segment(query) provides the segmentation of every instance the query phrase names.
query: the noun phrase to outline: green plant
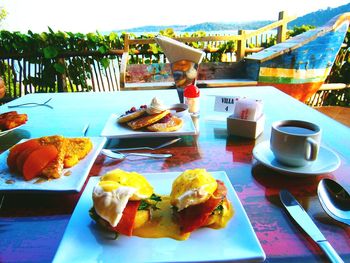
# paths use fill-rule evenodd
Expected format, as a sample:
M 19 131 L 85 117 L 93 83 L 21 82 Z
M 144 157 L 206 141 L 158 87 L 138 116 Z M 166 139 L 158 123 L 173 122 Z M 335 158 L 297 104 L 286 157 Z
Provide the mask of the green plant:
M 0 54 L 4 57 L 24 57 L 24 61 L 27 61 L 33 65 L 39 65 L 41 68 L 40 74 L 26 74 L 23 78 L 23 84 L 33 86 L 37 92 L 46 87 L 51 91 L 57 91 L 60 89 L 58 80 L 59 76 L 69 76 L 70 86 L 77 85 L 81 85 L 82 89 L 88 91 L 92 88 L 87 85 L 86 80 L 91 78 L 91 68 L 87 65 L 92 65 L 94 60 L 100 64 L 103 69 L 109 67 L 110 59 L 115 59 L 115 56 L 107 56 L 106 53 L 112 49 L 122 49 L 124 40 L 114 33 L 107 35 L 101 35 L 99 32 L 86 34 L 59 31 L 55 32 L 49 27 L 48 32 L 44 32 L 40 34 L 29 31 L 26 35 L 19 32 L 0 31 Z M 17 76 L 19 69 L 9 65 L 4 60 L 0 60 L 0 76 L 5 76 L 5 79 L 13 79 Z M 90 56 L 72 56 L 70 60 L 64 57 L 70 52 L 80 53 L 89 52 L 96 52 Z M 11 96 L 13 93 L 11 90 L 7 93 Z M 18 87 L 12 87 L 13 90 Z M 12 83 L 7 83 L 8 86 Z

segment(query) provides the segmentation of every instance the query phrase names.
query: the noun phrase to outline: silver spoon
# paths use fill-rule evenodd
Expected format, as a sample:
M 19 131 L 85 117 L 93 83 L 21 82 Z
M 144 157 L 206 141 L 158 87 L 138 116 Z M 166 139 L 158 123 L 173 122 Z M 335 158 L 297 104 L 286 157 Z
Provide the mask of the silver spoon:
M 177 138 L 170 141 L 164 143 L 155 147 L 142 147 L 126 148 L 112 148 L 108 150 L 115 151 L 120 151 L 137 150 L 156 150 L 167 146 L 177 142 L 177 141 L 181 140 L 181 138 Z
M 350 195 L 348 191 L 335 181 L 330 179 L 325 178 L 320 181 L 318 185 L 318 189 L 317 190 L 319 199 L 322 206 L 326 213 L 334 219 L 345 224 L 350 225 Z
M 111 158 L 118 159 L 124 159 L 128 156 L 138 156 L 156 158 L 168 158 L 172 156 L 172 154 L 161 154 L 143 153 L 124 153 L 114 152 L 108 149 L 104 149 L 100 152 L 103 154 Z

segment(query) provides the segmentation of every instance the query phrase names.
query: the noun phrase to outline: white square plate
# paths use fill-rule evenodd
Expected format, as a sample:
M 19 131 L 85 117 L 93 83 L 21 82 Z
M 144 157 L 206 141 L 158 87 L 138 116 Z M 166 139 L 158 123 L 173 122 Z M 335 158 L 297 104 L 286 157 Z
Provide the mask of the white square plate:
M 261 262 L 265 260 L 265 255 L 238 197 L 225 172 L 221 171 L 211 172 L 214 177 L 223 181 L 227 187 L 228 193 L 228 199 L 232 202 L 235 212 L 233 217 L 225 228 L 217 230 L 208 228 L 204 228 L 194 231 L 191 235 L 188 240 L 180 241 L 168 238 L 150 238 L 128 237 L 120 235 L 117 240 L 109 239 L 103 235 L 89 216 L 89 210 L 92 206 L 92 189 L 98 183 L 99 177 L 91 177 L 74 211 L 54 259 L 54 262 L 164 262 L 220 262 L 224 261 L 255 262 Z M 168 195 L 171 190 L 172 181 L 181 173 L 177 172 L 163 173 L 144 174 L 154 188 L 156 193 L 163 195 Z
M 7 130 L 0 131 L 0 137 L 6 135 L 6 134 L 15 130 L 18 129 L 24 125 L 26 124 L 22 124 L 20 125 L 15 127 L 11 129 Z
M 89 154 L 77 164 L 71 168 L 67 169 L 72 173 L 68 176 L 62 176 L 58 179 L 46 181 L 39 183 L 35 183 L 39 178 L 35 178 L 29 181 L 25 181 L 23 177 L 10 172 L 7 163 L 7 159 L 9 152 L 8 150 L 0 155 L 0 191 L 49 191 L 72 192 L 79 192 L 84 184 L 84 183 L 95 160 L 98 155 L 106 142 L 106 138 L 98 137 L 90 137 L 93 144 L 93 147 Z M 14 183 L 10 184 L 6 182 L 13 179 Z
M 109 138 L 128 138 L 133 137 L 131 138 L 140 137 L 167 137 L 187 135 L 196 135 L 196 130 L 193 123 L 191 116 L 187 113 L 182 116 L 183 123 L 183 127 L 177 131 L 171 132 L 154 132 L 142 130 L 133 130 L 124 125 L 118 124 L 117 120 L 120 116 L 116 114 L 112 114 L 107 121 L 101 133 L 101 136 Z

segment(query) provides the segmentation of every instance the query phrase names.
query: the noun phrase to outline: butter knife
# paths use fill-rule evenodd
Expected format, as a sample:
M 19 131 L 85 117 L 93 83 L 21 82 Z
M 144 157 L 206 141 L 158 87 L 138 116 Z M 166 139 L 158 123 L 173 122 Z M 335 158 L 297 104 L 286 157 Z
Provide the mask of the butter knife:
M 298 225 L 315 241 L 328 257 L 331 262 L 338 263 L 343 263 L 343 261 L 338 254 L 326 239 L 315 224 L 307 213 L 291 193 L 286 190 L 281 190 L 279 194 L 282 203 L 287 211 Z

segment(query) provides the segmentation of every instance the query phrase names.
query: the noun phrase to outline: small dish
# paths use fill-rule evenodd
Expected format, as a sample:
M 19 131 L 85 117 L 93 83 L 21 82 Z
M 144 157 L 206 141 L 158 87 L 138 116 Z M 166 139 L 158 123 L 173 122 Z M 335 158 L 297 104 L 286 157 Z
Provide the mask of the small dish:
M 168 109 L 170 110 L 172 114 L 178 117 L 181 117 L 188 113 L 188 105 L 183 103 L 178 103 L 176 104 L 170 105 Z
M 298 176 L 310 176 L 324 174 L 332 172 L 336 170 L 340 165 L 340 159 L 336 153 L 327 147 L 321 146 L 319 152 L 317 160 L 304 166 L 300 167 L 292 167 L 284 165 L 278 162 L 275 158 L 270 148 L 270 141 L 264 141 L 254 147 L 253 152 L 254 157 L 263 164 L 268 167 L 281 173 Z

